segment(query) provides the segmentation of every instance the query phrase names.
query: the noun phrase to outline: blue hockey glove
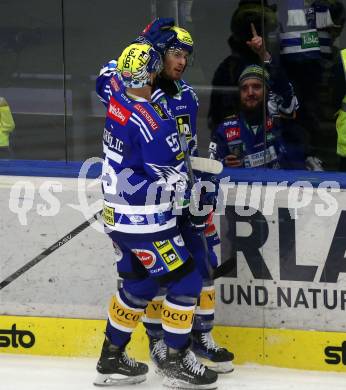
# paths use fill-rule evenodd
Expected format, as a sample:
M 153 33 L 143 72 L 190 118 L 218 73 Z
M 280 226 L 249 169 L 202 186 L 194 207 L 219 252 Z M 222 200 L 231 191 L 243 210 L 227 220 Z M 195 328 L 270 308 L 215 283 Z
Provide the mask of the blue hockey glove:
M 215 206 L 219 189 L 219 180 L 216 176 L 209 173 L 200 173 L 199 177 L 201 181 L 208 182 L 212 184 L 211 188 L 203 186 L 202 185 L 204 183 L 201 183 L 201 198 L 200 201 L 202 205 L 213 205 L 214 208 Z M 214 188 L 211 190 L 212 186 Z
M 209 174 L 208 180 L 204 177 L 204 181 L 208 181 L 213 184 L 214 190 L 210 192 L 210 189 L 204 186 L 202 182 L 196 182 L 195 189 L 197 190 L 197 194 L 195 195 L 197 199 L 195 201 L 191 196 L 191 200 L 189 212 L 190 216 L 189 216 L 191 224 L 198 230 L 203 230 L 206 228 L 210 212 L 214 209 L 216 203 L 216 199 L 218 187 L 218 180 Z M 210 207 L 206 207 L 207 211 L 206 215 L 199 215 L 201 210 L 205 211 L 205 206 L 212 206 Z M 192 211 L 196 210 L 196 212 Z
M 139 42 L 150 43 L 160 54 L 164 54 L 164 53 L 170 46 L 172 42 L 176 37 L 176 32 L 169 29 L 174 26 L 174 18 L 157 18 L 146 27 L 141 34 L 134 42 Z

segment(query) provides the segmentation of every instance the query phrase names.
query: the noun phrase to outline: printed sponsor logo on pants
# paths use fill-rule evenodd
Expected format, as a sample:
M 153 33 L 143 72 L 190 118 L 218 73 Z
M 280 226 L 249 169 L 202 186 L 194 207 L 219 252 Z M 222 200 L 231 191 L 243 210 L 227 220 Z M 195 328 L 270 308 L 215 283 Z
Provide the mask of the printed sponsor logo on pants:
M 156 257 L 154 253 L 152 251 L 144 249 L 133 249 L 133 251 L 137 257 L 141 262 L 144 266 L 145 268 L 149 269 L 153 267 L 156 262 Z

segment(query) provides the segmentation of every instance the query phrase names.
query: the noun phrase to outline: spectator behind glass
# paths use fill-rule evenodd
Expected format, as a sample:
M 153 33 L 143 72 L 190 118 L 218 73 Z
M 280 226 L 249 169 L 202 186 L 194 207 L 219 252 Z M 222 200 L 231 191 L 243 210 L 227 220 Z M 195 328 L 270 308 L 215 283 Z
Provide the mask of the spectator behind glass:
M 341 32 L 345 21 L 345 9 L 342 2 L 334 0 L 299 1 L 295 0 L 278 1 L 278 17 L 280 25 L 281 61 L 289 78 L 293 85 L 300 104 L 300 108 L 297 120 L 306 131 L 307 158 L 306 163 L 307 167 L 312 170 L 323 170 L 321 162 L 316 156 L 320 156 L 323 160 L 323 167 L 333 166 L 333 159 L 329 157 L 328 148 L 334 148 L 334 121 L 333 114 L 336 108 L 331 105 L 332 101 L 331 96 L 333 92 L 330 88 L 333 76 L 331 71 L 336 60 L 334 42 Z
M 253 64 L 245 68 L 239 77 L 240 110 L 238 114 L 227 117 L 217 128 L 213 136 L 209 147 L 210 157 L 222 161 L 225 167 L 233 168 L 238 167 L 252 168 L 261 167 L 296 169 L 304 169 L 304 152 L 303 148 L 298 148 L 285 144 L 281 135 L 280 122 L 276 121 L 267 108 L 264 129 L 263 110 L 263 99 L 267 99 L 267 95 L 266 91 L 270 82 L 270 76 L 267 70 L 262 69 L 259 65 Z M 266 86 L 262 84 L 265 79 Z
M 0 97 L 0 158 L 5 159 L 11 157 L 10 140 L 10 134 L 15 129 L 15 125 L 9 105 L 4 97 Z
M 212 81 L 213 89 L 211 95 L 208 116 L 208 126 L 213 131 L 217 126 L 227 115 L 238 112 L 239 106 L 239 101 L 237 89 L 239 76 L 246 66 L 253 64 L 262 64 L 258 54 L 249 43 L 253 38 L 253 30 L 250 25 L 253 25 L 258 34 L 266 40 L 266 36 L 262 30 L 262 0 L 241 0 L 238 7 L 232 16 L 230 25 L 231 31 L 231 35 L 228 40 L 228 43 L 232 53 L 226 58 L 222 62 L 215 71 Z M 277 29 L 276 6 L 269 6 L 266 0 L 264 2 L 265 34 Z

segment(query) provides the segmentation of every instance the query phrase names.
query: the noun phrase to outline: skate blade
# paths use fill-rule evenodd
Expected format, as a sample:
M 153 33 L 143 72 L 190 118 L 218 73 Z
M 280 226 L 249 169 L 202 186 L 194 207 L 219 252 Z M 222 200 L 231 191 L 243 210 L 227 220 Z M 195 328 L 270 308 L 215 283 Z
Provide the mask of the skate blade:
M 93 383 L 96 386 L 120 386 L 130 384 L 137 384 L 145 381 L 146 379 L 146 375 L 131 376 L 127 376 L 116 374 L 101 374 L 99 373 Z
M 232 361 L 222 362 L 213 362 L 207 359 L 205 365 L 210 369 L 218 373 L 223 374 L 230 373 L 234 371 L 234 367 L 232 363 Z
M 232 361 L 219 362 L 215 362 L 204 357 L 197 355 L 198 359 L 202 363 L 210 369 L 216 372 L 221 374 L 230 373 L 234 371 L 234 367 Z
M 217 385 L 216 382 L 215 382 L 211 384 L 194 384 L 179 380 L 175 378 L 165 377 L 162 383 L 164 385 L 163 386 L 174 389 L 180 389 L 184 390 L 184 389 L 188 390 L 193 389 L 197 390 L 199 389 L 206 390 L 210 390 L 217 389 Z

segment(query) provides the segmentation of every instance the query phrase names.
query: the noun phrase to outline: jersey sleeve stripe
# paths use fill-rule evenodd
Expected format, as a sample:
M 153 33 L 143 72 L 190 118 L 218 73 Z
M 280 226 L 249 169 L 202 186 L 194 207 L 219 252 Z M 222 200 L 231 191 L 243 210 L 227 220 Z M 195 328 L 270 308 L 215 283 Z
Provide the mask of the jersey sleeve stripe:
M 114 223 L 114 225 L 110 225 L 105 221 L 104 221 L 107 226 L 110 230 L 115 230 L 119 232 L 133 234 L 143 234 L 154 233 L 164 231 L 175 227 L 177 222 L 176 217 L 175 217 L 170 220 L 165 223 L 166 224 L 161 225 L 158 223 L 143 225 L 127 225 L 119 223 Z
M 150 141 L 146 134 L 142 128 L 141 124 L 131 116 L 130 119 L 130 121 L 134 123 L 138 126 L 140 131 L 144 138 L 147 143 L 151 142 Z
M 160 89 L 156 90 L 152 95 L 152 99 L 153 101 L 157 100 L 162 96 L 164 95 L 164 92 Z
M 154 140 L 153 139 L 152 134 L 151 135 L 150 131 L 143 120 L 136 114 L 134 113 L 132 113 L 132 115 L 130 119 L 133 117 L 134 118 L 140 123 L 140 126 L 146 134 L 150 141 Z

